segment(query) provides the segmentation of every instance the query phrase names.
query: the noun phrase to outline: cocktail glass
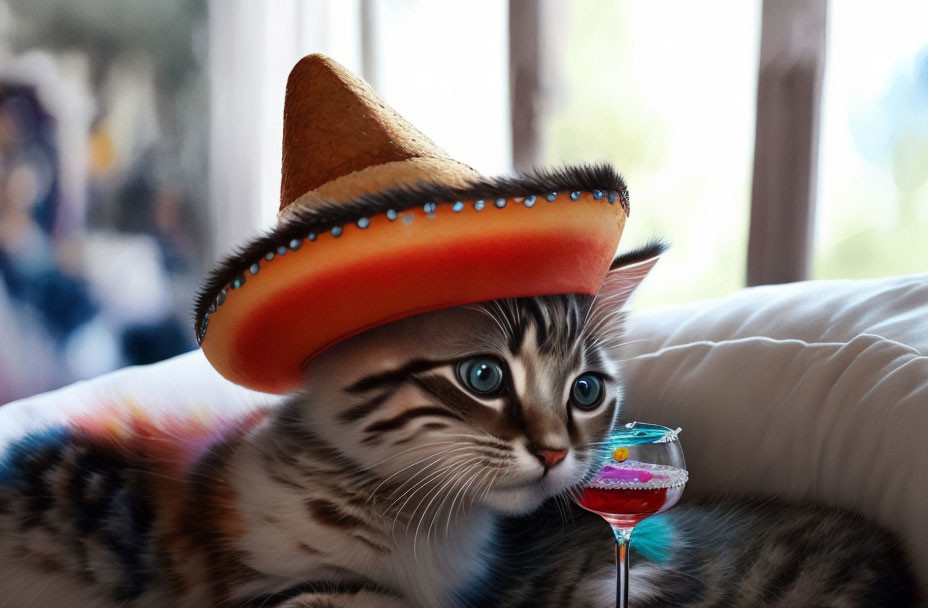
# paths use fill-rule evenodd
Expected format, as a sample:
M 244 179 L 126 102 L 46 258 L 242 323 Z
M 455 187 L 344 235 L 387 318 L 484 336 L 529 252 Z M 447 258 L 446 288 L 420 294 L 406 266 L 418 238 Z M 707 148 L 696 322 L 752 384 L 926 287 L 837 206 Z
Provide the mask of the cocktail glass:
M 603 517 L 612 527 L 616 540 L 617 608 L 628 608 L 628 549 L 632 531 L 637 524 L 649 516 L 665 511 L 675 505 L 681 496 L 688 477 L 678 435 L 681 430 L 648 423 L 631 422 L 612 432 L 605 441 L 594 446 L 597 456 L 591 475 L 582 485 L 574 500 L 582 507 Z

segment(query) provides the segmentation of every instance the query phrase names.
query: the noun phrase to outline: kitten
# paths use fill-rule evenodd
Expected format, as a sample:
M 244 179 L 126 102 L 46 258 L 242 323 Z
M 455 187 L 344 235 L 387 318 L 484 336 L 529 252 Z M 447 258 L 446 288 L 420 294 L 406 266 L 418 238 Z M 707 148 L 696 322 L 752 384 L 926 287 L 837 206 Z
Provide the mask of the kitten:
M 293 607 L 614 606 L 614 573 L 611 533 L 602 521 L 578 510 L 563 497 L 591 469 L 590 445 L 604 438 L 619 416 L 623 306 L 663 248 L 657 243 L 616 259 L 599 296 L 563 295 L 496 301 L 423 314 L 366 332 L 328 350 L 308 365 L 305 390 L 269 412 L 259 412 L 217 434 L 218 425 L 126 419 L 103 430 L 86 421 L 24 438 L 8 448 L 0 467 L 0 606 L 289 606 Z M 900 605 L 912 599 L 904 563 L 886 534 L 839 513 L 766 504 L 761 506 L 683 507 L 650 521 L 653 548 L 639 543 L 632 562 L 632 600 L 644 605 L 864 605 Z M 850 541 L 857 543 L 854 555 L 832 555 Z M 814 565 L 803 560 L 802 552 L 818 547 Z

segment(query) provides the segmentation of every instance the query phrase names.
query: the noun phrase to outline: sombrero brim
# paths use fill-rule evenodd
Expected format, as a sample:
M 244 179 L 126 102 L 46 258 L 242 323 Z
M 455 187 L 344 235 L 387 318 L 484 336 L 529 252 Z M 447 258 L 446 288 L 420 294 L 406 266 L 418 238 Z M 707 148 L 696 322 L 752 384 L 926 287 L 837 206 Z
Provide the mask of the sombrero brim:
M 290 215 L 272 232 L 257 239 L 219 265 L 201 290 L 196 305 L 196 334 L 207 358 L 224 377 L 238 384 L 263 392 L 284 393 L 300 386 L 306 362 L 333 344 L 376 326 L 419 313 L 492 299 L 566 293 L 597 293 L 616 251 L 629 209 L 625 183 L 610 165 L 595 165 L 500 179 L 479 179 L 461 188 L 430 184 L 367 195 L 350 202 L 303 208 Z

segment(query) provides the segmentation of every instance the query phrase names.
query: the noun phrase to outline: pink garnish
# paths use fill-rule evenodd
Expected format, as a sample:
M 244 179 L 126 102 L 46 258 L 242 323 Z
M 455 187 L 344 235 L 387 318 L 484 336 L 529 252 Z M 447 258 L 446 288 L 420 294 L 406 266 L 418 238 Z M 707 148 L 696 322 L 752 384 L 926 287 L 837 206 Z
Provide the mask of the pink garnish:
M 615 481 L 613 482 L 624 481 L 628 482 L 637 481 L 643 483 L 650 481 L 655 475 L 648 471 L 640 469 L 626 468 L 618 467 L 611 465 L 606 465 L 600 470 L 595 479 L 597 481 Z

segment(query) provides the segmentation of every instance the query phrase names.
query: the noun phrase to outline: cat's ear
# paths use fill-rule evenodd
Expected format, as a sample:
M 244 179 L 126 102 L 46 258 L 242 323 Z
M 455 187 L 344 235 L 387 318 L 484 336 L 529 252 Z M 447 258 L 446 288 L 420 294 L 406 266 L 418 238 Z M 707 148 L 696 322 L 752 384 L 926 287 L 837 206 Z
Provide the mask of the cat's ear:
M 641 247 L 616 257 L 613 261 L 596 298 L 594 306 L 599 312 L 612 311 L 617 311 L 623 308 L 632 294 L 655 265 L 663 253 L 669 248 L 669 244 L 662 240 L 656 239 Z

